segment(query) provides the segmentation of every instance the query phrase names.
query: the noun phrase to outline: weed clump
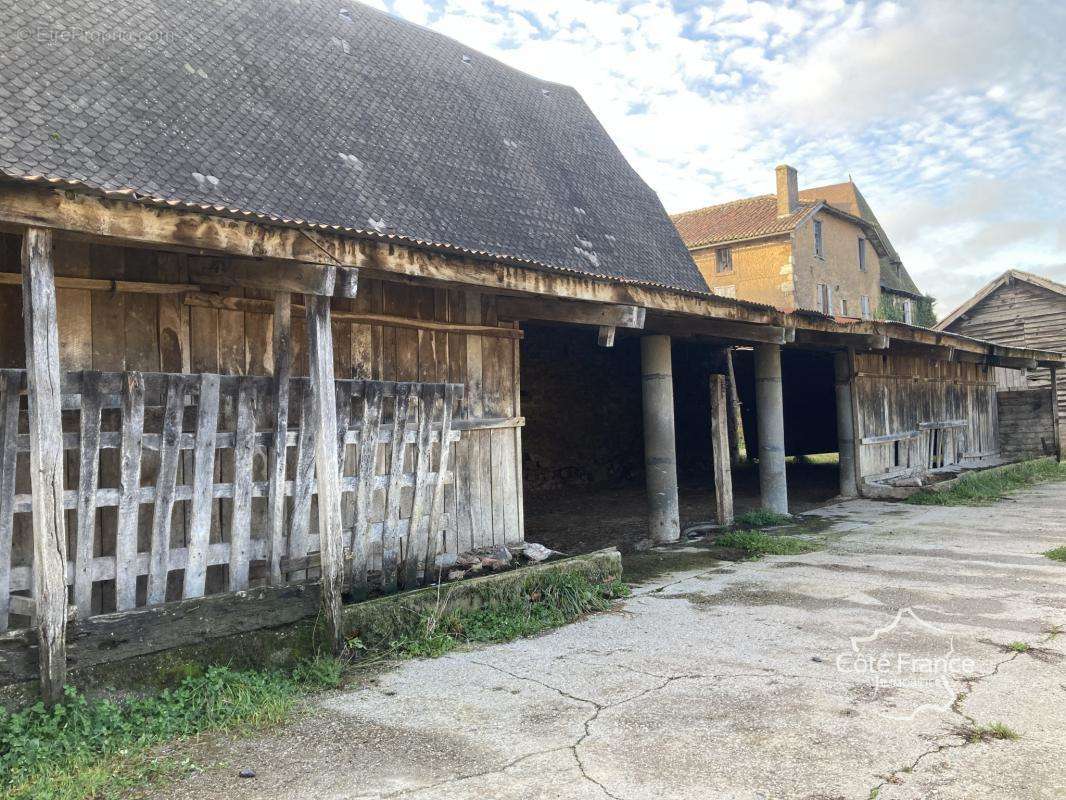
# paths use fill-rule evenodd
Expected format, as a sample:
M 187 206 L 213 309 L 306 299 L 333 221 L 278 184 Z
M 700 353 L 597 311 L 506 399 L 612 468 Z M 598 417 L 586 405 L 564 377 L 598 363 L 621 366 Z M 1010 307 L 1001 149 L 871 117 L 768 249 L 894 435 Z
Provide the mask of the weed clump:
M 1042 554 L 1049 559 L 1061 562 L 1066 562 L 1066 547 L 1060 547 L 1047 551 Z
M 971 744 L 996 740 L 1014 741 L 1020 738 L 1019 734 L 1001 721 L 989 724 L 969 724 L 957 727 L 953 730 L 954 734 L 963 738 Z
M 715 545 L 742 550 L 749 558 L 757 558 L 764 555 L 795 555 L 811 552 L 817 548 L 816 544 L 810 541 L 788 536 L 773 536 L 757 531 L 734 530 L 720 534 L 715 540 Z
M 739 528 L 750 529 L 756 529 L 788 524 L 794 521 L 792 517 L 763 509 L 754 509 L 736 516 L 734 525 Z
M 912 495 L 904 502 L 920 505 L 958 506 L 987 505 L 1006 496 L 1012 492 L 1042 483 L 1066 480 L 1066 463 L 1059 463 L 1051 459 L 1039 459 L 1017 464 L 965 474 L 951 487 L 942 491 L 923 490 Z
M 342 666 L 333 659 L 318 659 L 300 664 L 291 676 L 278 672 L 235 671 L 223 666 L 210 667 L 201 675 L 187 676 L 178 686 L 155 695 L 121 702 L 89 699 L 72 687 L 67 687 L 64 702 L 48 709 L 41 702 L 15 714 L 0 711 L 0 793 L 12 800 L 69 800 L 85 797 L 111 797 L 154 776 L 181 766 L 149 755 L 149 748 L 168 741 L 190 737 L 211 730 L 229 730 L 273 724 L 285 719 L 301 696 L 309 691 L 338 685 Z
M 565 572 L 546 572 L 530 575 L 518 590 L 497 598 L 476 610 L 431 609 L 418 615 L 402 633 L 382 642 L 353 637 L 348 644 L 351 649 L 364 652 L 364 661 L 398 658 L 437 657 L 467 644 L 504 642 L 534 635 L 576 620 L 586 614 L 608 610 L 619 599 L 628 595 L 628 586 L 616 577 L 598 583 L 581 574 Z

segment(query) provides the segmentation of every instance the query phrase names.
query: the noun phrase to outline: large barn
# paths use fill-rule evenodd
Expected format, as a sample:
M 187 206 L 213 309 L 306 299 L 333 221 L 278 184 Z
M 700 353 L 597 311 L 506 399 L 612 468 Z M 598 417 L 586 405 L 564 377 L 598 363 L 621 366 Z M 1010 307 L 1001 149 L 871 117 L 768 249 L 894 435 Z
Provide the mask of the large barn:
M 897 324 L 780 311 L 710 295 L 654 192 L 637 176 L 575 90 L 535 79 L 442 36 L 355 3 L 328 0 L 146 4 L 131 0 L 4 4 L 9 29 L 74 33 L 27 37 L 6 51 L 0 118 L 0 629 L 35 629 L 45 697 L 54 699 L 65 678 L 67 625 L 257 586 L 321 581 L 328 635 L 339 647 L 341 602 L 436 580 L 438 555 L 502 544 L 520 547 L 528 530 L 565 502 L 571 529 L 610 524 L 611 490 L 639 497 L 643 528 L 657 543 L 678 540 L 684 516 L 728 522 L 733 512 L 729 429 L 758 460 L 757 502 L 778 512 L 790 509 L 787 454 L 840 451 L 831 494 L 855 495 L 876 479 L 995 460 L 999 447 L 993 369 L 1060 365 L 1061 355 Z M 101 651 L 78 653 L 78 669 L 107 656 Z M 121 19 L 122 37 L 85 34 L 113 27 Z

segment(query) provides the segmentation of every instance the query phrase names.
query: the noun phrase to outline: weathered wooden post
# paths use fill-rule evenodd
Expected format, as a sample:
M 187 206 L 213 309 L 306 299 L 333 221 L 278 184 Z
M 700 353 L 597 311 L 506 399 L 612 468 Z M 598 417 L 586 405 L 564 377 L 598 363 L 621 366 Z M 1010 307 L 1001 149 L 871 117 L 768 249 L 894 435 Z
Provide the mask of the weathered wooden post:
M 268 560 L 271 584 L 282 584 L 281 558 L 285 550 L 285 533 L 286 509 L 285 480 L 287 449 L 287 437 L 292 356 L 291 337 L 291 296 L 289 292 L 276 292 L 274 302 L 273 329 L 273 406 L 275 438 L 269 454 L 269 485 L 268 494 L 269 546 L 270 554 Z
M 725 359 L 728 382 L 729 406 L 730 450 L 730 459 L 733 466 L 739 465 L 740 459 L 739 446 L 743 430 L 741 405 L 737 388 L 732 351 L 733 347 L 726 347 L 725 352 Z
M 1055 446 L 1055 457 L 1058 462 L 1062 462 L 1062 437 L 1059 404 L 1058 369 L 1054 366 L 1050 366 L 1051 403 L 1053 424 L 1053 434 Z
M 340 653 L 344 644 L 344 632 L 342 620 L 343 554 L 341 500 L 338 459 L 338 428 L 335 387 L 333 346 L 329 296 L 305 295 L 310 369 L 311 420 L 315 433 L 315 470 L 317 485 L 321 564 L 321 591 L 327 634 L 333 652 Z
M 28 228 L 24 235 L 22 253 L 22 275 L 28 396 L 34 566 L 34 596 L 38 631 L 41 696 L 45 703 L 54 704 L 62 698 L 66 672 L 65 636 L 67 609 L 66 565 L 67 547 L 64 507 L 64 469 L 60 383 L 59 341 L 54 280 L 52 232 L 44 229 Z
M 755 349 L 756 398 L 757 402 L 761 504 L 764 509 L 780 514 L 788 514 L 788 501 L 785 456 L 785 445 L 781 356 L 781 347 L 775 344 L 757 344 Z
M 728 405 L 726 385 L 726 376 L 713 373 L 710 377 L 711 420 L 712 455 L 713 459 L 716 503 L 716 522 L 722 526 L 733 524 L 734 516 L 729 440 Z

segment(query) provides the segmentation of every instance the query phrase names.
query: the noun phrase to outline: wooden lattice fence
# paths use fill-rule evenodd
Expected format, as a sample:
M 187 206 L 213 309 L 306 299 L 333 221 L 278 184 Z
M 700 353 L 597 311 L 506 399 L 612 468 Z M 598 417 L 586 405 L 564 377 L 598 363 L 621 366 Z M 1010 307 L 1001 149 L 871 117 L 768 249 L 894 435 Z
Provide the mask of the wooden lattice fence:
M 319 567 L 314 435 L 308 379 L 291 379 L 287 398 L 280 402 L 273 378 L 192 374 L 71 372 L 62 379 L 68 545 L 67 582 L 79 617 L 245 588 L 252 584 L 295 582 L 315 578 Z M 338 447 L 346 581 L 356 596 L 414 586 L 430 575 L 441 546 L 445 485 L 453 482 L 452 445 L 460 438 L 452 420 L 463 391 L 462 385 L 337 380 Z M 29 536 L 28 450 L 24 370 L 0 370 L 0 631 L 33 615 L 32 547 Z M 283 447 L 276 446 L 277 404 L 288 408 Z

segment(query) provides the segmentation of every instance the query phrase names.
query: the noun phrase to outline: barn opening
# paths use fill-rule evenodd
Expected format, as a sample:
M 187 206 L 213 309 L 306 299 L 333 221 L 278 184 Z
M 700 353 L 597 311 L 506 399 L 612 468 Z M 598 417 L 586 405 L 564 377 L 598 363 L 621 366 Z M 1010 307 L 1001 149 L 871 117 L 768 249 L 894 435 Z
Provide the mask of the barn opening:
M 523 432 L 523 473 L 526 538 L 572 553 L 610 545 L 632 548 L 649 539 L 648 502 L 645 474 L 640 335 L 620 332 L 613 347 L 598 346 L 595 329 L 526 322 L 521 347 L 521 403 L 525 424 Z M 782 353 L 790 507 L 797 512 L 822 504 L 839 493 L 832 353 L 789 351 Z M 715 520 L 715 493 L 711 428 L 711 375 L 727 373 L 726 342 L 675 338 L 672 342 L 674 417 L 681 527 Z M 743 441 L 757 451 L 754 366 L 751 348 L 733 348 L 734 364 L 744 421 L 740 461 L 733 466 L 732 481 L 737 514 L 761 506 L 758 468 L 753 458 L 743 456 Z

